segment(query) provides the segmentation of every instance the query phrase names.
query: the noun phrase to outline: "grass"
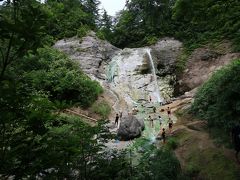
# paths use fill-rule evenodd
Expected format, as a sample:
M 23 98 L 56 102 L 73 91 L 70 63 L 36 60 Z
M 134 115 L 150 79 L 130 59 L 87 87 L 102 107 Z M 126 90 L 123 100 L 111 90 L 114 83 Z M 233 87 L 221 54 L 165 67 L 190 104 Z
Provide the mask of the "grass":
M 209 131 L 210 136 L 213 140 L 215 145 L 216 144 L 218 146 L 222 146 L 222 145 L 226 147 L 227 148 L 233 148 L 233 146 L 230 140 L 230 134 L 226 133 L 226 131 L 222 129 L 216 128 L 210 128 Z
M 111 112 L 111 108 L 107 102 L 105 101 L 98 102 L 98 101 L 96 102 L 92 105 L 91 110 L 95 113 L 101 116 L 102 119 L 107 119 L 107 118 Z
M 178 140 L 180 140 L 175 137 L 171 137 L 167 140 L 166 147 L 170 150 L 174 150 L 178 147 L 179 143 Z
M 185 48 L 182 52 L 180 56 L 178 58 L 176 64 L 176 72 L 180 74 L 181 73 L 185 70 L 186 64 L 188 59 L 191 54 L 192 51 L 190 51 Z
M 182 159 L 184 163 L 183 170 L 184 176 L 193 179 L 216 180 L 220 179 L 227 180 L 233 180 L 240 179 L 240 172 L 238 167 L 236 163 L 230 159 L 225 156 L 223 150 L 217 146 L 213 147 L 209 143 L 209 148 L 207 143 L 203 143 L 207 140 L 200 138 L 196 135 L 194 135 L 186 130 L 183 130 L 178 134 L 174 137 L 176 142 L 178 142 L 178 148 L 184 148 L 180 151 Z
M 208 148 L 207 138 L 206 140 L 198 136 L 198 134 L 194 134 L 186 130 L 181 131 L 176 135 L 174 136 L 175 140 L 178 144 L 177 151 L 179 147 L 183 149 L 179 151 L 179 152 L 184 165 L 183 170 L 184 176 L 190 179 L 219 180 L 217 179 L 228 180 L 235 180 L 240 179 L 240 173 L 239 168 L 236 163 L 224 155 L 224 149 L 218 147 L 224 145 L 228 147 L 231 146 L 226 142 L 229 142 L 229 135 L 223 131 L 218 129 L 211 129 L 210 133 L 210 137 L 214 140 L 214 146 L 210 145 L 210 143 Z M 185 111 L 178 111 L 176 114 L 179 119 L 184 123 L 192 122 L 195 118 L 193 116 Z M 199 133 L 206 133 L 205 128 L 200 131 L 196 131 Z
M 200 151 L 195 147 L 191 149 L 186 163 L 187 165 L 185 169 L 185 174 L 190 177 L 195 178 L 202 177 L 200 178 L 216 180 L 220 179 L 227 180 L 235 180 L 240 178 L 240 173 L 238 168 L 234 162 L 233 162 L 229 159 L 225 157 L 221 151 L 214 148 L 209 148 L 202 151 Z

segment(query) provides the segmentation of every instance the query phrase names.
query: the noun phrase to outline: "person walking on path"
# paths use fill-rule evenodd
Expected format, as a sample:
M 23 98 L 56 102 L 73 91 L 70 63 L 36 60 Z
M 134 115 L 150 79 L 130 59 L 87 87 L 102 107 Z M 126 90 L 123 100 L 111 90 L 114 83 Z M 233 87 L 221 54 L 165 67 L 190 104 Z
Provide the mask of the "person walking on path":
M 169 116 L 169 132 L 172 133 L 173 122 Z
M 165 145 L 166 141 L 166 135 L 165 128 L 162 129 L 162 135 L 161 133 L 162 136 L 163 142 Z
M 149 116 L 148 119 L 149 117 L 150 127 L 154 128 L 152 127 L 154 127 L 154 123 L 152 118 L 149 114 Z
M 119 116 L 117 112 L 115 120 L 115 126 L 116 124 L 118 128 Z
M 151 96 L 149 96 L 149 102 L 153 101 L 152 100 Z
M 167 112 L 169 119 L 171 116 L 171 110 L 168 106 L 167 111 Z

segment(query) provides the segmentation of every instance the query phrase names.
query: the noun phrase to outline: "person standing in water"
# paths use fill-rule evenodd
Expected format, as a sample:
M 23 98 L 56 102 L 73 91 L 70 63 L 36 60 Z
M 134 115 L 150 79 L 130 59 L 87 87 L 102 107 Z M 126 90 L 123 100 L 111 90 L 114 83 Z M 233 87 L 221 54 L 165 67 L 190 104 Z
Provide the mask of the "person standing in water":
M 168 106 L 167 111 L 167 112 L 169 119 L 171 116 L 171 110 Z
M 159 118 L 158 116 L 160 125 L 161 127 L 162 123 L 162 118 L 159 114 Z
M 153 120 L 151 116 L 149 114 L 149 119 L 150 125 L 153 129 L 154 125 Z

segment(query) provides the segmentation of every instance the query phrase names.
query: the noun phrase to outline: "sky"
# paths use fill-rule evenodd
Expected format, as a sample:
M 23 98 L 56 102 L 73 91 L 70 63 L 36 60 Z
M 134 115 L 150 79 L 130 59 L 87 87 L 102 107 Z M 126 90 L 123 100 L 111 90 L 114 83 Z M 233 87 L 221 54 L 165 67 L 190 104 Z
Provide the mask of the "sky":
M 106 10 L 108 15 L 114 16 L 116 12 L 117 12 L 123 9 L 125 4 L 126 0 L 100 0 L 101 4 L 102 7 Z
M 100 0 L 101 4 L 101 5 L 100 9 L 101 7 L 103 8 L 107 11 L 108 15 L 114 16 L 116 13 L 117 12 L 123 9 L 125 5 L 126 0 Z M 41 0 L 41 2 L 44 2 L 44 0 Z M 0 4 L 2 4 L 1 1 Z

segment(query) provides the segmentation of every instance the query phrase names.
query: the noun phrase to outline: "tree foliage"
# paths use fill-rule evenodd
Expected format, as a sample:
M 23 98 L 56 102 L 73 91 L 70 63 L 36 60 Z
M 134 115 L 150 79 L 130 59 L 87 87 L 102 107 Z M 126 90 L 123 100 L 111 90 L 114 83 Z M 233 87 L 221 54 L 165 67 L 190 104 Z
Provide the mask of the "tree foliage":
M 84 107 L 90 106 L 96 100 L 102 89 L 98 83 L 89 79 L 86 75 L 81 72 L 79 65 L 72 62 L 62 53 L 49 47 L 52 43 L 54 39 L 62 36 L 59 32 L 55 31 L 60 25 L 60 15 L 63 9 L 66 8 L 72 9 L 73 1 L 56 1 L 55 7 L 51 9 L 49 4 L 42 4 L 34 0 L 15 0 L 4 2 L 0 7 L 0 51 L 1 55 L 0 64 L 1 71 L 0 78 L 0 165 L 0 178 L 6 178 L 11 175 L 16 179 L 35 179 L 38 175 L 48 179 L 65 178 L 71 178 L 74 172 L 77 172 L 77 177 L 83 179 L 94 174 L 93 169 L 93 164 L 100 164 L 101 161 L 106 162 L 105 156 L 105 152 L 102 141 L 108 137 L 108 133 L 104 132 L 102 124 L 96 127 L 90 127 L 82 122 L 79 118 L 60 115 L 59 108 L 69 107 L 72 103 L 77 103 Z M 63 32 L 67 32 L 79 28 L 81 24 L 74 24 L 75 17 L 83 16 L 77 12 L 72 11 L 70 15 L 65 19 L 76 26 L 64 27 Z M 60 12 L 54 15 L 53 11 Z M 52 29 L 48 26 L 52 24 Z
M 228 66 L 223 68 L 215 73 L 209 81 L 202 86 L 199 90 L 197 94 L 193 105 L 192 110 L 196 115 L 202 118 L 207 120 L 210 127 L 216 127 L 222 129 L 229 130 L 236 122 L 240 122 L 240 77 L 239 73 L 240 69 L 240 60 L 235 60 L 232 64 Z
M 240 16 L 240 6 L 238 0 L 227 1 L 223 0 L 216 1 L 212 0 L 205 0 L 201 1 L 197 0 L 166 0 L 162 1 L 158 0 L 133 0 L 128 2 L 124 10 L 120 12 L 119 16 L 117 17 L 116 24 L 113 29 L 113 37 L 111 41 L 114 44 L 119 47 L 137 47 L 147 45 L 155 42 L 150 39 L 159 38 L 166 36 L 172 36 L 184 42 L 187 47 L 190 48 L 197 45 L 206 43 L 213 40 L 218 41 L 225 39 L 231 40 L 234 44 L 237 51 L 240 49 L 239 40 L 239 34 L 240 22 L 238 17 Z
M 112 38 L 112 34 L 113 22 L 112 17 L 107 14 L 106 9 L 105 11 L 104 9 L 103 14 L 100 20 L 100 24 L 99 31 L 98 29 L 97 35 L 100 39 L 104 39 L 110 41 L 111 41 L 113 37 Z
M 7 68 L 12 62 L 16 61 L 20 58 L 29 50 L 35 51 L 38 47 L 44 44 L 48 44 L 51 38 L 48 39 L 46 35 L 47 35 L 45 30 L 49 15 L 47 11 L 46 12 L 40 3 L 33 0 L 21 0 L 17 1 L 15 0 L 11 2 L 13 3 L 7 2 L 4 6 L 0 8 L 0 54 L 0 66 L 1 70 L 0 79 L 3 79 L 3 76 Z
M 112 42 L 118 46 L 123 47 L 127 46 L 129 47 L 140 46 L 148 44 L 148 39 L 152 39 L 152 37 L 160 37 L 164 35 L 172 35 L 174 24 L 171 17 L 172 15 L 172 11 L 173 1 L 169 0 L 160 1 L 158 0 L 133 0 L 128 2 L 125 10 L 121 11 L 119 17 L 118 17 L 116 26 L 114 27 L 113 38 Z
M 156 42 L 159 37 L 168 36 L 174 36 L 188 44 L 205 42 L 209 40 L 227 38 L 233 41 L 239 49 L 240 9 L 238 0 L 225 1 L 221 0 L 217 1 L 209 0 L 200 1 L 180 0 L 137 0 L 127 1 L 126 8 L 120 12 L 116 19 L 108 16 L 105 10 L 100 20 L 98 5 L 99 0 L 47 0 L 44 5 L 35 0 L 9 0 L 0 5 L 0 163 L 0 177 L 13 176 L 17 179 L 34 179 L 39 176 L 46 179 L 112 179 L 116 178 L 123 179 L 160 179 L 177 179 L 181 173 L 179 163 L 171 152 L 165 151 L 149 152 L 141 159 L 141 163 L 134 168 L 126 157 L 126 152 L 107 151 L 103 144 L 111 137 L 102 123 L 95 127 L 90 127 L 79 118 L 60 114 L 60 110 L 75 104 L 85 107 L 91 106 L 103 90 L 97 82 L 91 80 L 79 69 L 79 65 L 70 61 L 68 57 L 58 51 L 51 48 L 54 40 L 78 35 L 80 37 L 84 36 L 88 30 L 98 30 L 99 36 L 112 42 L 119 47 L 133 47 L 147 45 Z M 239 93 L 240 81 L 238 73 L 240 65 L 239 60 L 216 73 L 199 91 L 193 106 L 193 112 L 207 120 L 211 126 L 229 128 L 235 121 L 239 121 L 240 109 Z M 98 104 L 93 109 L 105 119 L 110 110 L 107 104 Z M 158 160 L 150 160 L 151 156 Z
M 71 37 L 76 35 L 79 28 L 83 26 L 89 26 L 90 29 L 94 29 L 96 27 L 94 19 L 92 17 L 92 11 L 87 9 L 81 1 L 77 0 L 70 0 L 72 1 L 64 0 L 59 1 L 55 0 L 48 0 L 44 6 L 52 14 L 50 21 L 47 27 L 48 29 L 48 33 L 58 39 L 64 38 Z
M 26 77 L 26 83 L 30 84 L 34 89 L 45 91 L 49 94 L 51 99 L 56 99 L 61 101 L 65 100 L 69 102 L 77 103 L 83 107 L 87 107 L 91 105 L 97 98 L 99 94 L 103 92 L 103 90 L 97 82 L 93 81 L 79 70 L 79 65 L 75 64 L 63 54 L 58 51 L 51 48 L 43 48 L 38 50 L 36 54 L 29 54 L 24 58 L 24 62 L 35 63 L 32 68 L 28 63 L 25 68 L 27 72 L 24 73 L 24 77 Z

